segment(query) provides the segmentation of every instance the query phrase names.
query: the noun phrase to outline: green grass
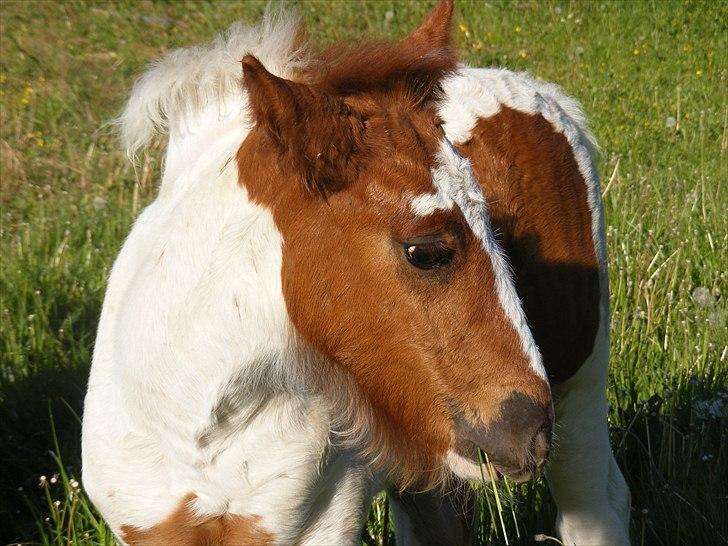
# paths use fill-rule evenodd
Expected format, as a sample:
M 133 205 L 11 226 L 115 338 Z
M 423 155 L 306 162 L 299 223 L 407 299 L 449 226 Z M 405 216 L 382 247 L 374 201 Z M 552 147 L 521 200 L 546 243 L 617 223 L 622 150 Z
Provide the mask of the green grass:
M 609 388 L 613 447 L 633 494 L 632 534 L 636 544 L 715 544 L 728 542 L 728 346 L 726 296 L 728 261 L 728 133 L 728 4 L 721 2 L 505 2 L 459 2 L 455 35 L 465 59 L 483 66 L 502 65 L 557 82 L 583 102 L 603 150 L 599 164 L 606 192 L 613 311 L 613 354 Z M 237 18 L 255 22 L 265 6 L 262 1 L 206 3 L 190 2 L 4 2 L 0 6 L 0 486 L 0 541 L 106 544 L 113 540 L 72 480 L 79 478 L 79 419 L 94 335 L 108 270 L 137 212 L 154 197 L 161 149 L 152 149 L 135 171 L 128 165 L 106 123 L 120 108 L 133 80 L 147 62 L 174 47 L 206 41 Z M 298 5 L 315 43 L 369 36 L 398 37 L 416 26 L 429 5 L 377 1 L 344 3 L 319 0 Z M 554 506 L 542 481 L 512 490 L 514 501 L 503 507 L 503 530 L 492 497 L 480 499 L 478 541 L 502 543 L 505 530 L 511 542 L 530 543 L 535 534 L 553 535 Z M 386 501 L 378 498 L 363 539 L 377 545 L 389 528 Z

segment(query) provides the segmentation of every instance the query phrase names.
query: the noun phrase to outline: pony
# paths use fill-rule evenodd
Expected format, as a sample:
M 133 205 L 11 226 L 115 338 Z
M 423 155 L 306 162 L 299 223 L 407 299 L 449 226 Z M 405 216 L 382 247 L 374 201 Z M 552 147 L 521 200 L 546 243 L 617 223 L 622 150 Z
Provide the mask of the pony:
M 478 69 L 459 64 L 450 40 L 453 0 L 441 0 L 416 31 L 397 42 L 374 41 L 313 52 L 300 38 L 298 19 L 284 11 L 268 11 L 258 26 L 235 25 L 211 45 L 178 50 L 157 63 L 137 82 L 120 120 L 122 136 L 132 157 L 157 134 L 168 135 L 159 196 L 139 215 L 112 268 L 100 318 L 83 417 L 83 482 L 90 498 L 123 544 L 354 544 L 358 540 L 373 493 L 390 486 L 398 543 L 465 543 L 470 530 L 446 488 L 481 475 L 478 449 L 487 452 L 497 473 L 524 482 L 544 467 L 558 510 L 557 530 L 566 544 L 628 544 L 629 493 L 610 449 L 607 430 L 608 295 L 604 225 L 592 138 L 579 105 L 555 86 L 504 70 Z

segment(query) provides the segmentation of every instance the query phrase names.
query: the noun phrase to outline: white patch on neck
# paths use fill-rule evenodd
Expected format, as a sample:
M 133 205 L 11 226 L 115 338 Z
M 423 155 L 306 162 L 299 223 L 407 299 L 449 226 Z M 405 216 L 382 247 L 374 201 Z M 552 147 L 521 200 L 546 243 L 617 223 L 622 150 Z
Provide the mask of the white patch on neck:
M 437 158 L 438 164 L 432 173 L 436 193 L 419 196 L 413 199 L 411 205 L 416 215 L 423 216 L 440 209 L 449 209 L 455 204 L 459 207 L 473 233 L 480 242 L 491 260 L 497 294 L 503 310 L 519 336 L 522 348 L 529 361 L 532 370 L 545 381 L 546 375 L 541 356 L 527 323 L 526 317 L 514 285 L 510 268 L 492 232 L 487 204 L 481 188 L 474 175 L 470 162 L 458 154 L 448 139 L 443 139 Z

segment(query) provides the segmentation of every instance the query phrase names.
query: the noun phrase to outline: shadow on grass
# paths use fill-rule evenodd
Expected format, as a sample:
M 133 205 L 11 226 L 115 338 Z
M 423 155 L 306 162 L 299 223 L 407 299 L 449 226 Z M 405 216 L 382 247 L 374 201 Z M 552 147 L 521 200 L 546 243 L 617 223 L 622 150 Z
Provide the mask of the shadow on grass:
M 704 377 L 695 375 L 680 380 L 679 384 L 645 400 L 638 400 L 633 393 L 623 393 L 629 401 L 618 414 L 619 427 L 612 431 L 612 443 L 617 460 L 630 487 L 632 495 L 632 524 L 633 538 L 639 544 L 728 544 L 728 386 L 714 377 L 709 381 Z
M 57 471 L 57 463 L 53 455 L 55 450 L 51 422 L 51 414 L 55 425 L 60 451 L 68 473 L 80 480 L 80 419 L 89 369 L 68 367 L 56 368 L 44 367 L 41 371 L 11 383 L 4 383 L 0 408 L 0 436 L 4 439 L 0 446 L 0 492 L 0 543 L 4 544 L 17 541 L 26 541 L 37 535 L 36 518 L 27 503 L 32 504 L 38 512 L 43 512 L 46 504 L 42 491 L 38 486 L 40 476 L 45 475 L 50 479 Z
M 637 544 L 728 544 L 728 417 L 728 390 L 720 383 L 707 383 L 704 377 L 694 376 L 680 381 L 680 386 L 645 400 L 638 400 L 635 393 L 623 392 L 620 404 L 627 408 L 617 411 L 620 426 L 612 428 L 612 442 L 620 465 L 631 488 L 633 500 L 632 527 L 633 538 Z M 47 502 L 38 482 L 41 475 L 51 476 L 57 471 L 51 422 L 52 415 L 65 468 L 70 476 L 80 479 L 80 417 L 88 372 L 87 367 L 46 368 L 30 376 L 5 385 L 0 404 L 0 433 L 5 440 L 0 446 L 1 477 L 0 520 L 2 543 L 30 540 L 38 536 L 37 522 L 47 515 Z M 552 534 L 556 508 L 542 480 L 521 486 L 515 493 L 514 509 L 521 535 L 519 541 L 511 514 L 506 510 L 506 528 L 511 544 L 531 544 L 536 533 Z M 486 533 L 475 531 L 474 536 L 487 536 L 480 543 L 503 544 L 501 531 L 491 527 Z M 490 516 L 486 510 L 482 517 L 476 513 L 476 522 L 484 520 L 489 525 Z

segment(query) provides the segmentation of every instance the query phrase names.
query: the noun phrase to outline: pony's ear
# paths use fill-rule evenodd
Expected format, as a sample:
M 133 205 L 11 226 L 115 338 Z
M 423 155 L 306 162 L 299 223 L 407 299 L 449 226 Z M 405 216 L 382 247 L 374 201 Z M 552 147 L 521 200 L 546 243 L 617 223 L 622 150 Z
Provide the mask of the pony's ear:
M 242 59 L 243 83 L 247 91 L 250 112 L 257 124 L 262 125 L 277 144 L 284 144 L 286 129 L 295 126 L 301 110 L 300 98 L 296 95 L 300 95 L 299 84 L 287 80 L 276 76 L 267 71 L 260 61 L 252 55 L 247 55 Z
M 248 55 L 242 59 L 244 85 L 247 91 L 250 113 L 258 126 L 265 131 L 279 150 L 282 166 L 301 178 L 305 187 L 313 193 L 325 196 L 336 191 L 352 181 L 358 169 L 358 163 L 353 157 L 361 147 L 365 121 L 348 107 L 340 97 L 324 93 L 310 85 L 290 81 L 271 74 L 255 57 Z
M 438 4 L 429 14 L 419 27 L 408 36 L 401 41 L 403 43 L 421 48 L 425 51 L 433 49 L 445 49 L 450 47 L 451 43 L 451 28 L 453 9 L 454 4 L 452 0 L 441 0 Z

